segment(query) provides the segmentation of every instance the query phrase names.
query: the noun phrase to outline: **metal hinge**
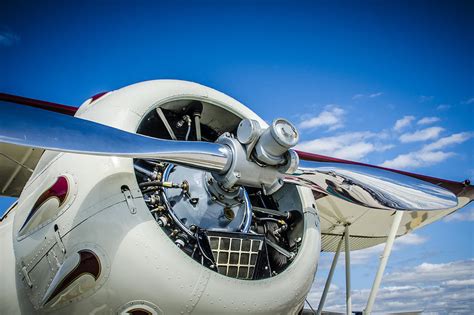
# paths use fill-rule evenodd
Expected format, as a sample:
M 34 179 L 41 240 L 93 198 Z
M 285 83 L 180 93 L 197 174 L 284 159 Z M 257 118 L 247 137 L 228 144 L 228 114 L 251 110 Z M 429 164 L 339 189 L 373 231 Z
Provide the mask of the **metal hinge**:
M 55 236 L 56 241 L 58 245 L 61 250 L 61 251 L 64 255 L 66 253 L 66 249 L 64 243 L 62 241 L 59 230 L 58 225 L 55 224 L 54 226 Z
M 126 202 L 130 211 L 131 214 L 135 214 L 137 211 L 137 209 L 134 203 L 133 198 L 129 189 L 128 186 L 122 186 L 121 188 L 124 195 L 126 199 Z
M 32 281 L 30 277 L 27 269 L 23 262 L 20 264 L 22 265 L 21 270 L 22 273 L 28 286 L 31 288 L 33 287 L 33 285 Z

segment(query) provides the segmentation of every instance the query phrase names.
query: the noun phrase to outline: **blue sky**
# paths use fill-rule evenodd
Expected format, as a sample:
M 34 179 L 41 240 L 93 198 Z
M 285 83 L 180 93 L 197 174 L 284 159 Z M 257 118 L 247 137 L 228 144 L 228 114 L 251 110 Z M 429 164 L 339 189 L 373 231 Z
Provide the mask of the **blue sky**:
M 231 95 L 251 108 L 268 121 L 280 116 L 287 117 L 300 127 L 302 134 L 302 148 L 315 152 L 399 168 L 455 180 L 474 179 L 473 135 L 474 105 L 473 2 L 393 1 L 291 3 L 266 1 L 255 3 L 249 1 L 227 2 L 168 2 L 137 1 L 132 4 L 108 1 L 54 2 L 2 1 L 0 8 L 0 91 L 77 106 L 91 95 L 148 79 L 170 78 L 195 81 Z M 474 210 L 472 206 L 459 212 L 448 221 L 441 221 L 397 242 L 379 300 L 383 311 L 394 311 L 406 309 L 451 310 L 460 305 L 467 306 L 467 311 L 474 312 L 473 220 Z M 356 306 L 364 304 L 367 289 L 371 284 L 380 248 L 354 253 L 353 282 Z M 328 304 L 329 309 L 340 309 L 344 299 L 343 270 L 338 268 Z M 315 305 L 331 257 L 325 254 L 310 299 Z M 0 213 L 12 200 L 0 198 Z M 402 282 L 396 281 L 400 272 L 411 277 Z

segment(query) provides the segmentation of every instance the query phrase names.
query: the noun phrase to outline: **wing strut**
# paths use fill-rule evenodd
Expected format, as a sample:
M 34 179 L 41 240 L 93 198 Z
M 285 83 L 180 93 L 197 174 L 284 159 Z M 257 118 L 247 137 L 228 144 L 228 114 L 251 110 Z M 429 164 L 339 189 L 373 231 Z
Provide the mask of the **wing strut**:
M 380 262 L 377 272 L 369 297 L 364 314 L 371 314 L 373 305 L 380 285 L 381 283 L 382 277 L 388 261 L 397 232 L 403 215 L 402 211 L 397 211 L 394 216 L 394 218 L 391 227 Z
M 339 256 L 339 254 L 341 250 L 342 243 L 344 239 L 343 235 L 338 243 L 337 247 L 331 266 L 325 285 L 319 304 L 318 309 L 316 315 L 321 315 L 324 305 L 332 280 L 335 268 L 336 267 Z
M 346 224 L 345 227 L 344 239 L 345 241 L 345 265 L 346 287 L 346 313 L 347 315 L 351 315 L 352 313 L 351 291 L 351 286 L 350 265 L 350 248 L 349 243 L 350 237 L 349 228 L 350 224 Z
M 335 268 L 337 264 L 343 241 L 344 241 L 345 261 L 346 298 L 346 314 L 352 314 L 351 293 L 350 259 L 350 247 L 349 243 L 350 237 L 350 224 L 346 223 L 344 226 L 345 229 L 343 234 L 338 243 L 325 285 L 316 314 L 321 315 L 323 311 L 324 304 L 331 284 Z M 374 280 L 365 310 L 363 312 L 364 315 L 370 315 L 377 295 L 388 260 L 392 250 L 393 244 L 400 226 L 401 220 L 403 217 L 403 211 L 396 211 L 394 215 L 390 230 L 388 235 L 383 253 L 380 259 L 380 263 Z
M 351 289 L 350 263 L 350 247 L 349 243 L 350 239 L 350 234 L 349 230 L 350 224 L 346 223 L 344 227 L 345 229 L 344 235 L 343 235 L 338 243 L 337 247 L 331 266 L 325 285 L 319 305 L 316 314 L 321 315 L 323 310 L 324 305 L 332 280 L 335 268 L 337 264 L 343 241 L 344 241 L 345 259 L 345 266 L 346 288 L 346 315 L 352 315 Z

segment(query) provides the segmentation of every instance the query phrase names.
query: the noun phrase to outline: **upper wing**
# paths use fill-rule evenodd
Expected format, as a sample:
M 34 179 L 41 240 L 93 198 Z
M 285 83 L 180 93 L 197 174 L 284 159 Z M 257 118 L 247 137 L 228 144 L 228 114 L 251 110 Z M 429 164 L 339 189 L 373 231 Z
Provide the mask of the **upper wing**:
M 26 184 L 44 151 L 41 149 L 32 149 L 8 144 L 0 143 L 0 195 L 5 196 L 18 197 Z M 69 106 L 16 96 L 2 93 L 0 93 L 0 106 L 8 106 L 10 102 L 39 108 L 73 116 L 78 108 Z
M 385 242 L 392 223 L 394 211 L 380 211 L 345 201 L 339 198 L 316 191 L 313 191 L 320 214 L 321 223 L 322 251 L 335 251 L 339 241 L 344 233 L 344 226 L 350 223 L 350 249 L 355 250 L 370 247 Z M 300 159 L 310 161 L 352 164 L 384 169 L 426 181 L 444 188 L 455 194 L 458 199 L 458 205 L 450 209 L 429 211 L 405 211 L 397 233 L 397 237 L 440 219 L 464 206 L 474 199 L 474 187 L 467 182 L 456 182 L 402 171 L 389 169 L 371 165 L 303 152 L 298 152 Z

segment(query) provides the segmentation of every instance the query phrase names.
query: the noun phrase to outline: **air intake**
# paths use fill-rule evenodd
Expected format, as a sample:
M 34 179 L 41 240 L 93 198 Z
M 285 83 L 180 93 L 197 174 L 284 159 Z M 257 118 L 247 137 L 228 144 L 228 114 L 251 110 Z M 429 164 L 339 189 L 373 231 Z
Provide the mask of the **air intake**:
M 262 235 L 208 231 L 206 233 L 215 262 L 219 273 L 234 278 L 243 279 L 247 280 L 265 278 L 270 276 L 271 272 L 268 260 L 265 239 Z

